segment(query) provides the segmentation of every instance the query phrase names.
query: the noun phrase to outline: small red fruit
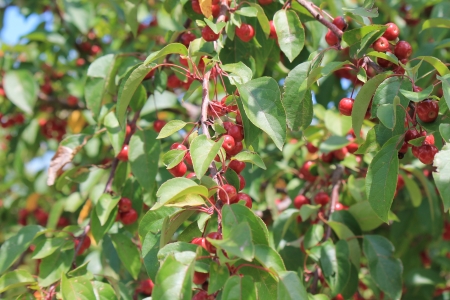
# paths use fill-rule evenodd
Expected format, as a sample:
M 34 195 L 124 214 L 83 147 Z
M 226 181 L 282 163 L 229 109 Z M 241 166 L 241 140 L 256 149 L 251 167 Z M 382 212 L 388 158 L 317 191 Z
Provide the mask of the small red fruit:
M 200 291 L 192 297 L 192 300 L 208 300 L 208 295 L 206 291 L 202 290 Z
M 335 18 L 334 19 L 332 23 L 341 30 L 344 32 L 348 25 L 347 22 L 346 22 L 344 17 L 340 16 Z
M 328 30 L 325 36 L 325 39 L 327 43 L 329 46 L 333 46 L 337 44 L 339 41 L 338 37 L 330 30 Z
M 381 58 L 377 58 L 377 61 L 380 66 L 384 68 L 388 68 L 392 66 L 393 64 L 392 62 L 386 59 Z M 389 49 L 387 52 L 386 50 L 386 53 L 391 52 Z
M 118 205 L 118 209 L 120 213 L 124 213 L 130 211 L 132 207 L 132 203 L 130 199 L 123 197 L 119 200 Z
M 229 153 L 234 150 L 236 144 L 234 138 L 230 135 L 224 135 L 223 138 L 224 138 L 222 146 L 227 153 Z
M 435 139 L 433 135 L 430 135 L 426 136 L 426 137 L 424 141 L 424 144 L 428 144 L 433 145 L 435 144 Z
M 338 160 L 342 161 L 343 160 L 344 160 L 348 152 L 347 148 L 345 147 L 340 149 L 339 149 L 332 152 L 334 157 Z
M 310 182 L 313 182 L 318 177 L 311 174 L 310 169 L 316 165 L 313 161 L 306 161 L 302 166 L 299 171 L 299 176 L 300 178 Z
M 206 281 L 210 274 L 206 273 L 197 272 L 195 270 L 193 278 L 193 283 L 199 285 L 200 285 L 206 282 Z
M 155 120 L 153 124 L 153 129 L 157 132 L 159 133 L 166 124 L 166 121 L 162 120 L 158 120 L 160 119 L 156 120 Z
M 118 159 L 121 161 L 128 161 L 128 145 L 124 145 L 122 149 L 117 156 L 117 160 Z
M 180 177 L 184 176 L 187 171 L 187 167 L 185 163 L 183 161 L 179 163 L 179 164 L 172 168 L 167 170 L 175 177 Z
M 298 209 L 300 209 L 303 205 L 310 204 L 310 200 L 305 196 L 303 195 L 299 195 L 294 198 L 294 203 L 293 201 L 294 206 Z
M 228 184 L 224 184 L 221 189 L 219 189 L 218 195 L 220 199 L 226 203 L 235 203 L 235 201 L 237 197 L 237 192 L 233 185 Z
M 420 119 L 424 122 L 429 123 L 435 121 L 438 116 L 439 110 L 439 106 L 437 101 L 431 100 L 426 100 L 419 102 L 417 105 L 417 114 Z
M 138 214 L 135 210 L 131 208 L 128 212 L 125 212 L 120 214 L 120 218 L 121 222 L 125 225 L 129 225 L 135 223 L 138 218 Z
M 200 4 L 198 0 L 192 0 L 191 3 L 193 11 L 199 14 L 202 14 L 201 7 L 200 9 Z
M 202 247 L 206 250 L 207 250 L 206 245 L 206 239 L 203 237 L 197 237 L 199 238 L 194 238 L 191 242 L 191 244 L 194 244 Z
M 339 103 L 339 110 L 341 113 L 342 114 L 346 116 L 351 116 L 354 102 L 354 99 L 350 98 L 342 98 Z
M 405 134 L 405 142 L 409 142 L 409 141 L 420 137 L 421 136 L 419 132 L 414 128 L 411 128 L 407 130 Z
M 234 138 L 235 142 L 239 142 L 243 140 L 244 139 L 243 128 L 240 126 L 236 125 L 232 125 L 226 130 L 228 131 L 228 135 L 232 136 Z
M 223 235 L 217 232 L 212 232 L 208 234 L 207 237 L 208 238 L 216 240 L 221 240 Z M 205 241 L 206 250 L 211 253 L 216 253 L 216 249 L 206 238 Z
M 350 142 L 350 144 L 346 146 L 346 148 L 348 151 L 348 152 L 353 154 L 354 153 L 358 150 L 359 146 L 357 143 L 352 142 L 351 144 Z
M 237 142 L 235 142 L 235 146 L 234 149 L 226 153 L 230 156 L 233 156 L 238 154 L 239 153 L 243 150 L 243 145 L 241 141 Z
M 67 99 L 67 104 L 70 106 L 76 106 L 78 103 L 78 98 L 72 95 L 69 95 Z
M 245 188 L 246 182 L 243 176 L 239 174 L 238 174 L 240 186 L 239 185 L 239 190 L 243 190 Z
M 205 41 L 210 42 L 215 41 L 219 38 L 220 34 L 216 34 L 209 26 L 207 26 L 203 28 L 201 34 L 202 32 L 202 37 Z
M 43 210 L 44 209 L 38 208 L 33 212 L 33 214 L 36 220 L 39 225 L 44 226 L 47 224 L 48 218 L 48 213 Z
M 332 152 L 328 152 L 330 153 L 322 153 L 321 158 L 322 161 L 326 163 L 331 163 L 333 160 L 334 156 Z
M 172 150 L 187 150 L 187 147 L 182 144 L 178 143 L 173 143 L 170 148 Z
M 255 35 L 255 31 L 252 25 L 243 23 L 242 22 L 241 27 L 236 27 L 235 32 L 236 36 L 240 38 L 241 40 L 245 42 L 249 42 L 254 36 Z
M 269 20 L 270 30 L 269 38 L 273 39 L 277 39 L 277 35 L 275 27 L 273 20 L 271 20 L 270 22 Z
M 244 169 L 246 165 L 246 163 L 238 160 L 233 160 L 228 164 L 228 168 L 232 169 L 233 170 L 238 174 L 240 174 Z
M 246 206 L 251 209 L 252 207 L 252 201 L 251 197 L 247 194 L 243 193 L 238 193 L 236 199 L 237 200 L 233 203 L 236 203 L 242 200 L 246 201 L 245 202 L 245 206 Z M 232 204 L 231 202 L 230 204 Z
M 389 48 L 389 41 L 384 37 L 380 37 L 378 40 L 373 43 L 373 48 L 375 51 L 382 52 L 386 52 Z
M 328 194 L 324 192 L 318 192 L 315 197 L 314 200 L 315 203 L 324 206 L 330 201 L 330 198 Z
M 416 157 L 424 164 L 432 164 L 434 160 L 435 155 L 438 153 L 438 150 L 436 146 L 427 144 L 421 145 L 423 146 L 418 147 L 417 155 Z
M 83 242 L 77 252 L 77 255 L 82 255 L 86 249 L 87 250 L 90 247 L 91 243 L 89 236 L 85 236 Z M 75 247 L 73 248 L 77 249 L 77 248 L 80 243 L 80 239 L 75 239 Z
M 408 42 L 404 41 L 399 41 L 396 45 L 394 49 L 394 52 L 395 56 L 399 59 L 405 59 L 409 57 L 412 53 L 412 48 L 410 44 Z
M 178 88 L 182 85 L 182 81 L 174 74 L 170 74 L 167 80 L 167 87 L 173 89 Z
M 400 175 L 398 175 L 396 189 L 398 191 L 404 188 L 405 184 L 403 177 Z
M 143 280 L 140 282 L 140 286 L 139 288 L 140 292 L 146 295 L 150 296 L 152 293 L 154 285 L 153 281 L 150 279 L 146 279 L 148 280 Z
M 272 0 L 258 0 L 258 3 L 263 6 L 266 5 L 268 5 L 272 3 L 274 1 Z
M 386 39 L 392 41 L 398 38 L 399 34 L 399 29 L 397 25 L 393 23 L 387 23 L 388 28 L 387 29 L 383 35 Z
M 182 34 L 180 38 L 182 44 L 183 44 L 187 47 L 189 47 L 190 43 L 194 40 L 196 39 L 196 37 L 193 33 L 189 32 L 186 32 Z

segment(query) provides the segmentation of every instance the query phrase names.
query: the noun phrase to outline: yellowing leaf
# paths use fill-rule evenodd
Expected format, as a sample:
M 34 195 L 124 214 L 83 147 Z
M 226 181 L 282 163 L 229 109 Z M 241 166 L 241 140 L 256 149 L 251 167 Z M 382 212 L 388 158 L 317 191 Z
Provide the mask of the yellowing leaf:
M 81 210 L 77 220 L 78 224 L 80 224 L 89 216 L 92 205 L 92 203 L 90 199 L 88 199 L 85 204 Z
M 199 2 L 201 10 L 205 17 L 209 18 L 212 14 L 212 0 L 200 0 Z
M 76 110 L 72 112 L 68 119 L 68 126 L 74 134 L 75 133 L 80 133 L 86 124 L 86 121 L 84 117 L 81 112 L 82 111 Z
M 38 205 L 38 200 L 40 195 L 37 193 L 33 193 L 27 198 L 26 203 L 26 210 L 29 212 L 31 212 L 37 209 Z

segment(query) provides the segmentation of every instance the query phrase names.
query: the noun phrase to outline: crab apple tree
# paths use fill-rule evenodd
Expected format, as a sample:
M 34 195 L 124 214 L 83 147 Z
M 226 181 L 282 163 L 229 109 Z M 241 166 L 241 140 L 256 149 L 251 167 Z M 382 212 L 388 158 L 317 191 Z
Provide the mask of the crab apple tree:
M 0 299 L 123 299 L 127 300 L 220 299 L 314 300 L 351 299 L 448 299 L 450 295 L 450 146 L 450 51 L 449 1 L 337 0 L 271 0 L 49 1 L 0 1 L 1 36 L 0 55 Z M 25 30 L 21 24 L 27 18 L 43 22 Z M 16 45 L 7 38 L 22 33 Z

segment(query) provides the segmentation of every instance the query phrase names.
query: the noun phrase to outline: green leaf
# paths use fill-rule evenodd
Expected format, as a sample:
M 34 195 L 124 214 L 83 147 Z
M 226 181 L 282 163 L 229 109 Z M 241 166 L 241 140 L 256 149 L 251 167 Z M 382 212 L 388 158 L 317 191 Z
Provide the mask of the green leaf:
M 148 65 L 154 61 L 157 60 L 159 64 L 159 59 L 164 58 L 168 55 L 171 54 L 179 54 L 184 56 L 188 56 L 188 52 L 187 47 L 180 43 L 171 43 L 162 49 L 158 51 L 154 52 L 148 56 L 144 62 L 144 65 Z
M 3 86 L 5 90 L 7 99 L 10 101 L 20 109 L 26 113 L 30 115 L 33 113 L 33 109 L 37 100 L 39 88 L 31 72 L 27 70 L 8 70 L 4 75 L 3 82 Z
M 365 235 L 363 241 L 363 250 L 366 257 L 367 257 L 370 274 L 379 288 L 392 299 L 400 299 L 402 292 L 402 275 L 403 269 L 402 262 L 398 259 L 394 257 L 394 247 L 389 240 L 381 236 L 373 235 Z
M 110 112 L 105 116 L 104 121 L 105 127 L 106 127 L 109 139 L 114 150 L 114 155 L 117 156 L 120 152 L 122 149 L 123 144 L 125 137 L 125 133 L 120 126 L 120 125 L 114 113 L 115 112 Z
M 343 7 L 342 10 L 346 12 L 348 12 L 354 14 L 358 16 L 365 17 L 373 18 L 378 17 L 378 8 L 372 8 L 368 9 L 361 7 L 351 8 L 347 8 Z
M 133 96 L 145 77 L 155 66 L 154 64 L 149 65 L 147 64 L 141 64 L 130 70 L 127 74 L 122 80 L 119 90 L 117 98 L 116 111 L 116 115 L 119 122 L 122 127 L 124 128 L 127 109 Z
M 192 180 L 182 177 L 180 178 L 174 178 L 167 181 L 162 184 L 158 190 L 156 196 L 159 198 L 157 203 L 152 207 L 152 210 L 156 210 L 164 205 L 172 204 L 176 202 L 180 197 L 192 194 L 204 196 L 205 198 L 208 197 L 208 191 L 206 187 L 198 185 Z
M 321 247 L 321 251 L 320 262 L 322 271 L 324 276 L 332 291 L 332 296 L 335 296 L 340 293 L 344 289 L 347 284 L 349 280 L 351 269 L 351 263 L 348 258 L 349 258 L 349 250 L 347 242 L 345 240 L 341 240 L 336 243 L 335 247 L 331 242 L 324 243 Z
M 110 194 L 102 194 L 98 201 L 96 205 L 96 210 L 98 218 L 100 222 L 101 226 L 104 226 L 107 222 L 112 211 L 116 208 L 119 201 L 121 197 L 117 196 L 112 197 Z
M 263 134 L 262 133 L 261 129 L 255 126 L 249 119 L 245 111 L 244 107 L 243 102 L 240 97 L 238 97 L 236 102 L 237 102 L 241 116 L 242 120 L 242 125 L 244 129 L 244 140 L 246 145 L 251 146 L 256 150 L 257 149 L 258 141 L 258 137 Z
M 256 294 L 256 290 L 255 285 L 251 277 L 247 276 L 240 276 L 234 275 L 229 278 L 226 282 L 222 295 L 222 299 L 233 300 L 240 300 L 244 299 L 249 300 L 257 300 Z
M 129 160 L 131 165 L 131 169 L 133 174 L 141 185 L 149 191 L 152 187 L 158 171 L 158 164 L 160 152 L 160 142 L 156 140 L 156 132 L 150 130 L 136 131 L 131 138 L 129 145 Z
M 346 137 L 340 136 L 331 136 L 319 145 L 319 150 L 324 153 L 328 153 L 335 150 L 340 149 L 344 147 L 350 143 L 350 142 Z
M 230 276 L 227 266 L 222 266 L 220 265 L 216 262 L 212 261 L 210 264 L 209 280 L 208 289 L 208 294 L 212 294 L 219 290 L 223 288 L 226 282 Z
M 378 87 L 389 75 L 388 73 L 383 73 L 374 77 L 365 83 L 358 93 L 355 99 L 352 112 L 352 125 L 355 133 L 359 133 L 361 130 L 362 124 L 371 99 L 373 95 Z
M 411 178 L 405 174 L 402 175 L 403 179 L 405 183 L 405 185 L 411 198 L 411 201 L 414 207 L 418 207 L 421 205 L 422 199 L 422 194 L 420 189 L 418 185 L 415 181 L 415 180 Z
M 208 19 L 206 18 L 204 18 L 205 24 L 212 29 L 212 31 L 216 34 L 220 34 L 222 30 L 226 25 L 226 23 L 224 22 L 220 22 L 216 24 Z
M 239 61 L 239 62 L 235 63 L 227 64 L 221 66 L 222 70 L 227 72 L 228 74 L 228 78 L 230 81 L 230 83 L 234 85 L 239 84 L 244 84 L 251 80 L 253 75 L 252 70 L 243 63 Z
M 423 90 L 420 92 L 414 92 L 401 89 L 400 90 L 400 91 L 405 97 L 414 102 L 419 102 L 425 99 L 429 98 L 430 95 L 433 90 L 434 86 L 432 85 L 427 88 Z
M 92 284 L 94 291 L 95 294 L 97 295 L 96 300 L 105 300 L 116 299 L 117 297 L 116 293 L 112 286 L 106 283 L 98 281 L 93 281 Z
M 134 36 L 136 36 L 138 27 L 139 24 L 137 19 L 138 15 L 138 8 L 141 1 L 142 0 L 125 0 L 125 9 L 124 9 L 126 21 L 128 25 L 129 25 Z
M 367 201 L 362 201 L 350 206 L 349 211 L 357 221 L 362 231 L 369 231 L 374 229 L 380 226 L 383 222 L 372 209 L 370 203 Z
M 447 75 L 443 76 L 436 76 L 436 78 L 442 82 L 442 88 L 444 96 L 445 101 L 448 107 L 450 107 L 450 75 Z
M 160 234 L 156 234 L 149 232 L 141 239 L 142 243 L 142 256 L 144 265 L 147 271 L 148 276 L 154 281 L 155 281 L 156 276 L 160 266 L 157 255 L 160 249 L 159 247 L 160 243 Z
M 100 109 L 103 101 L 103 96 L 104 88 L 106 81 L 102 78 L 94 78 L 88 77 L 86 81 L 84 92 L 86 103 L 87 108 L 91 111 L 95 119 L 100 113 Z
M 291 62 L 299 55 L 304 46 L 305 38 L 305 33 L 302 25 L 295 11 L 291 10 L 285 10 L 283 9 L 276 12 L 273 18 L 274 24 L 276 31 L 279 45 L 281 50 Z
M 305 288 L 302 282 L 298 276 L 296 272 L 290 271 L 280 272 L 279 275 L 278 292 L 277 299 L 290 300 L 309 299 Z
M 109 230 L 113 225 L 115 222 L 116 216 L 118 212 L 118 208 L 117 206 L 113 208 L 113 210 L 109 215 L 108 219 L 104 225 L 101 225 L 100 222 L 99 218 L 97 215 L 97 210 L 93 209 L 91 213 L 91 231 L 94 238 L 97 243 L 101 241 L 103 237 Z
M 254 7 L 241 7 L 241 8 L 235 11 L 235 13 L 236 13 L 243 16 L 252 17 L 257 17 L 258 10 Z
M 395 126 L 396 118 L 395 111 L 396 113 L 395 106 L 392 104 L 380 104 L 382 105 L 378 106 L 377 112 L 377 116 L 381 123 L 387 128 L 392 130 Z
M 387 27 L 384 25 L 367 25 L 369 26 L 365 26 L 350 30 L 344 32 L 343 35 L 342 40 L 346 42 L 349 46 L 359 43 L 365 36 L 375 31 L 379 31 L 383 30 L 384 31 Z
M 282 259 L 280 255 L 275 250 L 270 247 L 266 245 L 255 245 L 255 259 L 262 265 L 267 269 L 272 270 L 276 272 L 286 271 L 286 268 Z
M 122 263 L 125 268 L 132 276 L 136 280 L 139 274 L 141 266 L 140 256 L 139 251 L 136 246 L 131 240 L 132 239 L 123 234 L 117 234 L 110 235 L 113 244 Z
M 366 56 L 377 57 L 390 61 L 396 65 L 400 64 L 398 59 L 393 53 L 387 52 L 386 53 L 382 52 L 373 51 L 366 54 L 368 55 Z
M 277 147 L 281 150 L 286 138 L 286 113 L 280 99 L 280 91 L 277 83 L 273 78 L 267 77 L 262 77 L 250 81 L 242 85 L 238 85 L 238 87 L 245 112 L 251 122 L 264 131 L 271 137 Z
M 328 224 L 339 238 L 339 239 L 343 240 L 347 240 L 350 255 L 349 258 L 352 263 L 356 268 L 360 269 L 360 260 L 361 252 L 359 243 L 354 234 L 345 224 L 339 222 L 333 221 L 329 221 Z
M 222 209 L 222 217 L 223 233 L 226 235 L 241 222 L 247 222 L 250 226 L 252 232 L 253 243 L 257 245 L 260 244 L 265 245 L 269 245 L 268 239 L 269 237 L 268 229 L 262 220 L 250 209 L 245 206 L 237 204 L 231 205 L 225 205 Z
M 74 249 L 71 249 L 67 251 L 56 251 L 51 255 L 47 257 L 43 258 L 39 266 L 39 282 L 40 286 L 45 287 L 49 286 L 55 282 L 61 280 L 61 273 L 65 273 L 69 271 L 71 267 L 74 256 Z
M 169 217 L 166 217 L 161 228 L 160 247 L 160 248 L 164 247 L 167 243 L 169 243 L 173 236 L 175 232 L 194 212 L 195 211 L 187 210 L 181 210 L 183 211 L 178 211 Z
M 40 226 L 34 225 L 30 225 L 20 229 L 19 232 L 8 239 L 1 245 L 0 252 L 0 274 L 4 273 L 20 256 L 24 252 L 26 251 L 37 234 L 44 229 Z
M 375 212 L 384 222 L 388 222 L 388 214 L 395 194 L 398 172 L 399 163 L 398 156 L 398 149 L 402 146 L 403 136 L 394 136 L 387 142 L 375 156 L 369 166 L 366 178 L 366 191 L 369 202 Z
M 436 167 L 436 172 L 433 172 L 433 176 L 436 186 L 443 201 L 444 211 L 448 211 L 450 207 L 450 185 L 448 184 L 450 181 L 450 146 L 445 145 L 440 152 L 435 155 L 434 164 L 437 168 Z
M 315 224 L 310 227 L 309 227 L 304 236 L 304 239 L 303 244 L 305 248 L 305 249 L 309 249 L 315 246 L 323 239 L 324 233 L 324 229 L 322 225 L 320 224 Z
M 266 170 L 266 167 L 263 161 L 259 155 L 257 153 L 248 151 L 243 151 L 239 153 L 236 156 L 232 157 L 232 161 L 234 159 L 244 162 L 248 162 L 254 164 L 259 167 L 265 170 Z
M 442 18 L 436 18 L 434 19 L 429 19 L 424 21 L 422 25 L 422 31 L 431 28 L 450 28 L 450 20 Z
M 22 286 L 26 286 L 35 283 L 35 279 L 34 278 L 28 271 L 24 270 L 15 270 L 10 272 L 9 272 L 0 277 L 0 293 L 4 293 L 6 291 L 10 289 L 13 289 Z
M 64 0 L 65 20 L 73 24 L 82 34 L 86 35 L 92 26 L 92 22 L 95 18 L 94 13 L 95 10 L 92 3 L 82 1 L 78 0 L 70 1 Z
M 311 91 L 307 88 L 306 79 L 307 79 L 310 66 L 310 62 L 308 61 L 300 64 L 290 71 L 284 83 L 284 92 L 282 101 L 286 111 L 287 124 L 291 130 L 297 130 L 304 129 L 311 124 L 313 116 L 313 108 L 311 96 Z M 301 84 L 299 89 L 299 83 Z
M 432 65 L 438 72 L 440 76 L 442 76 L 450 74 L 450 71 L 446 65 L 442 61 L 435 57 L 431 56 L 420 56 L 415 58 L 416 59 L 425 61 Z
M 194 171 L 197 177 L 197 178 L 201 178 L 207 171 L 216 156 L 219 152 L 223 142 L 223 137 L 217 143 L 207 138 L 206 135 L 202 134 L 195 138 L 191 143 L 190 148 L 190 152 L 193 164 Z
M 165 164 L 167 169 L 170 169 L 174 167 L 180 163 L 184 158 L 187 152 L 187 150 L 171 150 L 169 151 L 163 155 L 162 160 L 164 164 Z
M 207 238 L 213 245 L 222 249 L 226 251 L 228 255 L 233 255 L 248 261 L 252 261 L 254 257 L 255 253 L 255 248 L 252 241 L 252 234 L 250 226 L 248 222 L 242 222 L 236 226 L 229 231 L 224 231 L 222 240 L 214 240 Z
M 261 25 L 262 30 L 264 33 L 267 39 L 270 33 L 270 24 L 268 19 L 263 9 L 259 4 L 249 2 L 251 3 L 248 3 L 250 6 L 257 9 L 257 17 L 260 27 Z
M 408 144 L 418 147 L 422 145 L 426 137 L 422 136 L 421 137 L 414 139 L 408 141 Z
M 162 207 L 157 210 L 151 210 L 147 212 L 141 220 L 139 226 L 139 236 L 143 239 L 147 234 L 149 232 L 156 234 L 161 230 L 164 218 L 169 216 L 179 210 L 179 209 L 171 207 Z
M 165 138 L 184 128 L 187 124 L 187 123 L 180 120 L 171 120 L 173 121 L 169 121 L 161 130 L 158 136 L 157 135 L 157 139 L 160 139 Z
M 57 249 L 61 248 L 65 243 L 69 241 L 69 237 L 65 238 L 59 237 L 55 237 L 57 238 L 51 238 L 45 239 L 37 243 L 36 242 L 36 247 L 34 251 L 33 252 L 33 259 L 41 259 L 50 255 L 54 253 Z
M 332 133 L 339 136 L 346 136 L 349 131 L 351 127 L 351 118 L 346 116 L 344 116 L 337 112 L 333 110 L 326 110 L 324 120 L 326 128 Z
M 61 284 L 61 288 L 62 298 L 68 300 L 72 299 L 83 300 L 89 300 L 96 299 L 94 292 L 93 287 L 89 279 L 83 276 L 77 277 L 72 278 L 68 279 L 65 274 L 62 274 Z
M 171 300 L 175 299 L 186 300 L 190 300 L 192 296 L 192 275 L 194 270 L 195 260 L 195 255 L 192 256 L 190 260 L 181 262 L 176 259 L 175 255 L 169 255 L 163 263 L 156 277 L 155 284 L 151 298 L 163 300 Z

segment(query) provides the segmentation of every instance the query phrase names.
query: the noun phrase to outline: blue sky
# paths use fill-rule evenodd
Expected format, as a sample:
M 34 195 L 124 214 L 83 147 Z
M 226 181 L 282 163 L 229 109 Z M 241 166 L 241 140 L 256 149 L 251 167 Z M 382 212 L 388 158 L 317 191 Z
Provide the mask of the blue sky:
M 0 33 L 0 39 L 1 43 L 5 43 L 9 45 L 13 45 L 18 43 L 20 37 L 30 32 L 40 24 L 41 22 L 46 21 L 48 25 L 51 24 L 51 13 L 45 13 L 41 15 L 33 14 L 26 18 L 21 14 L 18 7 L 13 6 L 9 6 L 6 10 L 4 15 L 3 26 L 0 26 L 2 29 Z

